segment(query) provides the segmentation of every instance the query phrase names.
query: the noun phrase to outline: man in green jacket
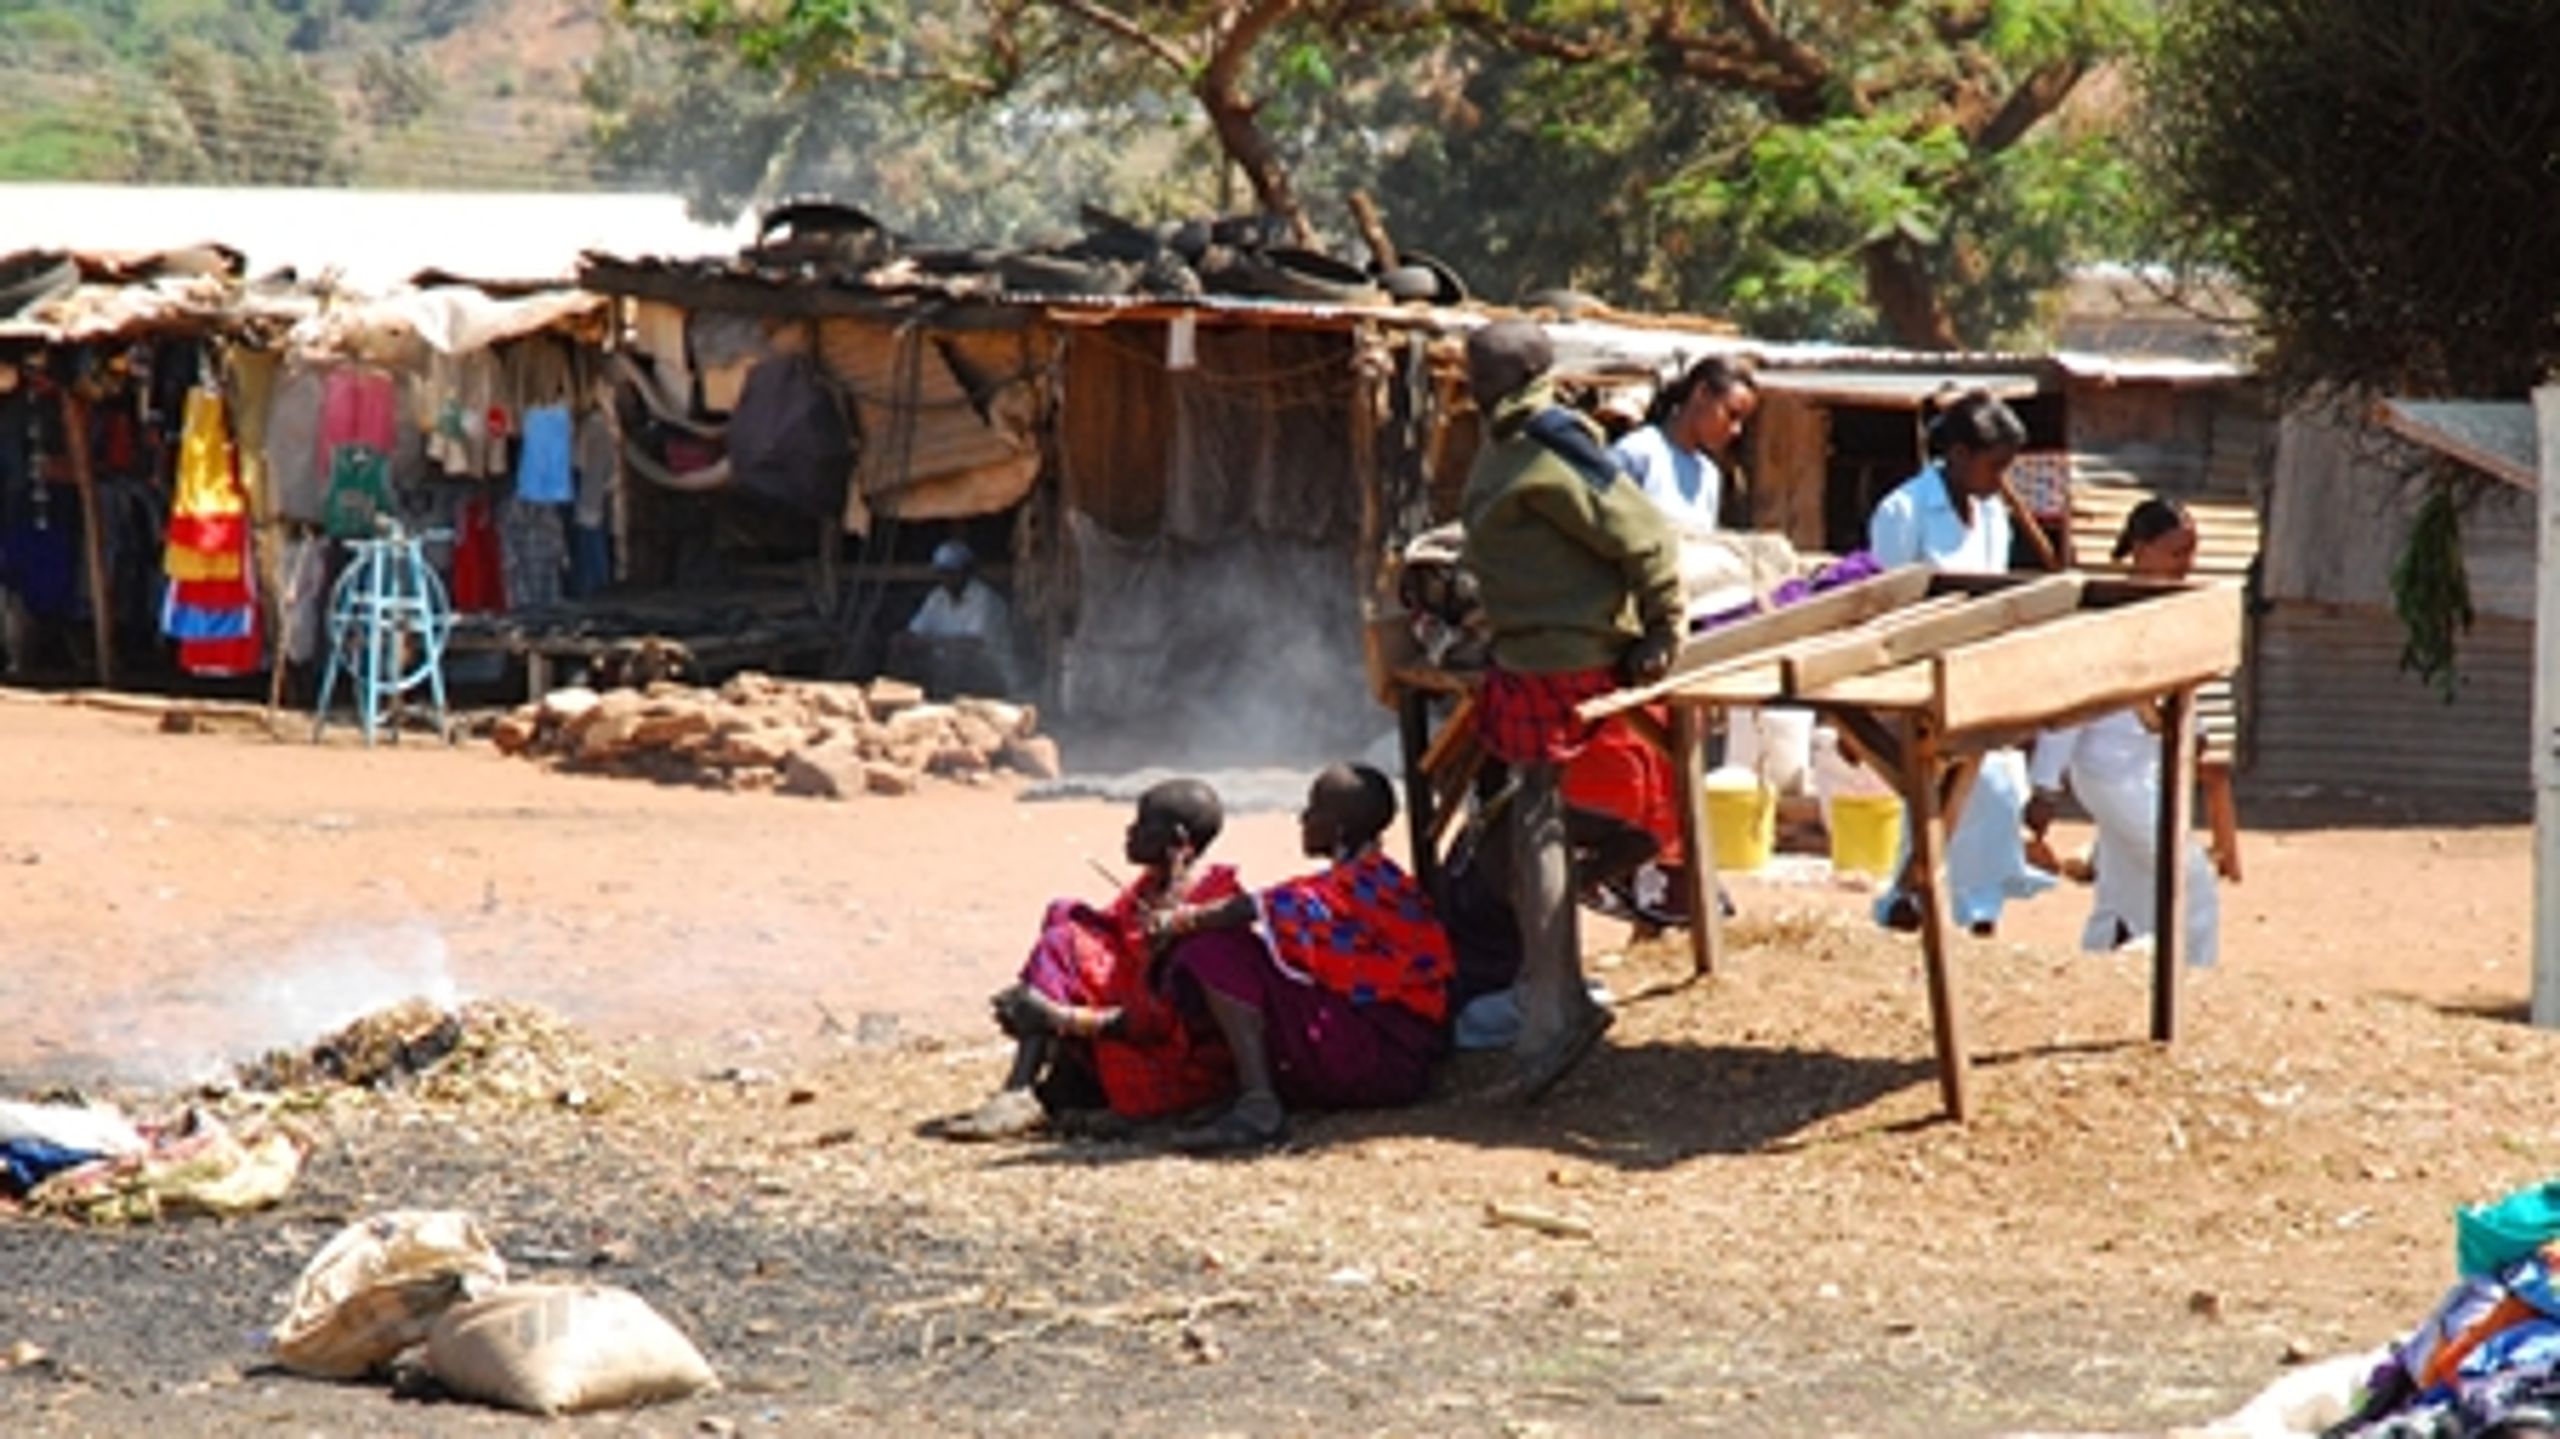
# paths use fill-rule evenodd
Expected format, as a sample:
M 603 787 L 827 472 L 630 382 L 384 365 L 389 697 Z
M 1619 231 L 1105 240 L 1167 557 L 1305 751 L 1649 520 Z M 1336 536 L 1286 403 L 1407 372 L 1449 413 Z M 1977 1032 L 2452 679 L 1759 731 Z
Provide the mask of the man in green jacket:
M 1551 383 L 1552 345 L 1541 326 L 1507 319 L 1472 332 L 1466 348 L 1470 389 L 1488 429 L 1463 497 L 1464 564 L 1476 579 L 1492 639 L 1492 663 L 1478 701 L 1478 732 L 1487 753 L 1513 769 L 1513 897 L 1523 945 L 1513 1098 L 1536 1099 L 1588 1052 L 1613 1021 L 1584 983 L 1560 770 L 1591 738 L 1576 706 L 1623 683 L 1644 683 L 1666 672 L 1679 643 L 1683 612 L 1676 537 L 1659 510 L 1609 456 L 1597 426 L 1556 401 Z

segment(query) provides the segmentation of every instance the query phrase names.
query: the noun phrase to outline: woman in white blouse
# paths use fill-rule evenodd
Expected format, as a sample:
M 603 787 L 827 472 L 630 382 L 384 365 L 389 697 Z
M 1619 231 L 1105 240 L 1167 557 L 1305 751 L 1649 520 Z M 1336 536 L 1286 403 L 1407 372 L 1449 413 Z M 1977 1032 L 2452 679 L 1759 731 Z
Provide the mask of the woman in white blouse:
M 2026 428 L 2012 409 L 1984 389 L 1955 396 L 1928 425 L 1931 462 L 1884 498 L 1871 515 L 1868 550 L 1886 568 L 1919 563 L 1953 574 L 1998 574 L 2009 569 L 2011 522 L 2000 495 L 2000 480 L 2025 443 Z M 1950 908 L 1956 920 L 1981 936 L 1994 932 L 2006 901 L 2040 895 L 2055 878 L 2026 862 L 2022 816 L 2031 792 L 2024 757 L 2012 748 L 1987 754 L 1948 840 L 1947 861 Z M 1917 928 L 1921 917 L 1916 902 L 1897 885 L 1878 898 L 1877 920 L 1896 929 Z
M 2041 833 L 2051 819 L 2052 800 L 2066 784 L 2097 825 L 2094 903 L 2082 936 L 2084 949 L 2103 952 L 2155 934 L 2161 751 L 2157 715 L 2147 706 L 2112 712 L 2082 725 L 2050 731 L 2038 739 L 2031 776 L 2037 793 L 2027 812 L 2027 824 Z M 2180 581 L 2190 573 L 2199 535 L 2188 513 L 2173 501 L 2154 497 L 2131 511 L 2112 551 L 2138 577 Z M 2192 965 L 2211 966 L 2218 955 L 2217 867 L 2191 839 L 2187 846 L 2187 920 L 2183 951 Z

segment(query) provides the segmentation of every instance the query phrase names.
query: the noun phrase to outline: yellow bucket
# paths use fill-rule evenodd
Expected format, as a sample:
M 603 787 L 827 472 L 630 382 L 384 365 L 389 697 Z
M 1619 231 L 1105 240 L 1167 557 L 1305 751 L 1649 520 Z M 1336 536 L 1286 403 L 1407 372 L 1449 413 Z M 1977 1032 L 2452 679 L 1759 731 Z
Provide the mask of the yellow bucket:
M 1706 806 L 1718 870 L 1751 871 L 1767 865 L 1775 850 L 1776 797 L 1774 791 L 1754 777 L 1738 785 L 1711 781 L 1706 788 Z
M 1835 870 L 1890 878 L 1899 849 L 1902 812 L 1900 797 L 1889 794 L 1835 794 L 1829 801 L 1829 837 L 1831 862 Z

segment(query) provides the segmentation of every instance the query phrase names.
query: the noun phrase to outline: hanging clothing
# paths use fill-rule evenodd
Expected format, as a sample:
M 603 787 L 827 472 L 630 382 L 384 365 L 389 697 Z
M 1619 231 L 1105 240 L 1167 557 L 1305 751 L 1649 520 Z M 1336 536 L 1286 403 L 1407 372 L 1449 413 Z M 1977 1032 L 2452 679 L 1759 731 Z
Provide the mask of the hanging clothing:
M 275 516 L 311 524 L 321 524 L 325 514 L 327 471 L 320 436 L 321 414 L 325 397 L 325 378 L 319 371 L 295 366 L 280 376 L 266 414 L 264 435 L 267 477 Z
M 234 473 L 224 402 L 218 390 L 200 387 L 186 393 L 179 459 L 171 496 L 168 531 L 162 569 L 174 581 L 238 580 L 245 551 L 246 499 Z
M 499 522 L 507 601 L 512 610 L 556 605 L 563 597 L 569 557 L 560 506 L 533 504 L 517 498 L 505 503 Z
M 541 504 L 567 504 L 576 497 L 572 450 L 572 425 L 569 410 L 562 405 L 546 405 L 525 410 L 517 468 L 517 496 L 522 501 Z
M 2156 887 L 2160 793 L 2160 741 L 2131 710 L 2122 710 L 2081 725 L 2047 732 L 2037 740 L 2032 771 L 2034 788 L 2052 790 L 2067 785 L 2098 826 L 2095 896 L 2081 942 L 2086 950 L 2103 952 L 2157 932 Z M 2187 918 L 2183 952 L 2191 966 L 2208 967 L 2218 960 L 2218 890 L 2213 866 L 2200 845 L 2190 839 L 2186 847 Z
M 507 609 L 508 596 L 505 582 L 503 552 L 495 516 L 495 504 L 488 496 L 475 494 L 463 502 L 457 517 L 450 590 L 455 610 L 467 613 L 495 613 Z

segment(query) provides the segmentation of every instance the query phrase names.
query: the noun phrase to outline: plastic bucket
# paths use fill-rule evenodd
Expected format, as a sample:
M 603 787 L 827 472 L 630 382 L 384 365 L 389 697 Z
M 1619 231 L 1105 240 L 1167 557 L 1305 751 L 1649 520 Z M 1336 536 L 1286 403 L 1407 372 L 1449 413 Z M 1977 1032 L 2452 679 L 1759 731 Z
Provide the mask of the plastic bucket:
M 1899 849 L 1902 814 L 1901 798 L 1890 793 L 1876 794 L 1843 793 L 1832 796 L 1828 802 L 1828 824 L 1831 863 L 1836 871 L 1870 874 L 1882 878 L 1891 876 Z
M 1746 776 L 1740 784 L 1711 780 L 1706 789 L 1706 804 L 1717 869 L 1733 871 L 1757 870 L 1768 863 L 1775 849 L 1776 794 L 1752 776 Z

